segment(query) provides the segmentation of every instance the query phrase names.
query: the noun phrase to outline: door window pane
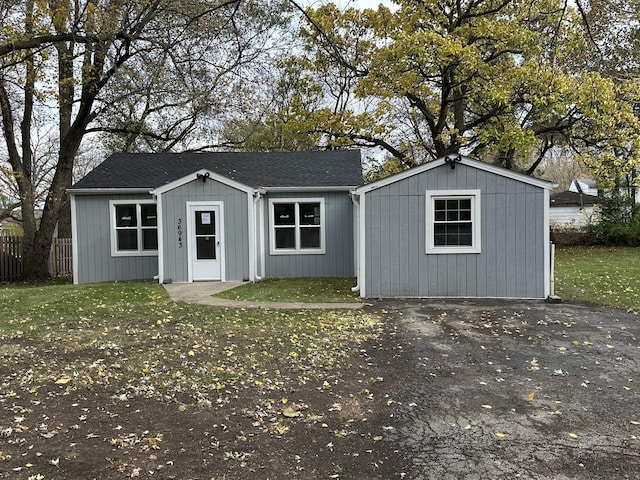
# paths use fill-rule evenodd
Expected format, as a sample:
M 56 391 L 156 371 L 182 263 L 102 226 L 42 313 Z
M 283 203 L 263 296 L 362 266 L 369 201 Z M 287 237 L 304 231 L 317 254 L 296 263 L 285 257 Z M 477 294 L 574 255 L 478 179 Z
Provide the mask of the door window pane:
M 196 221 L 196 235 L 215 235 L 215 211 L 195 211 Z
M 197 259 L 208 259 L 212 260 L 216 258 L 215 237 L 209 236 L 210 237 L 203 236 L 205 237 L 196 237 L 196 249 Z

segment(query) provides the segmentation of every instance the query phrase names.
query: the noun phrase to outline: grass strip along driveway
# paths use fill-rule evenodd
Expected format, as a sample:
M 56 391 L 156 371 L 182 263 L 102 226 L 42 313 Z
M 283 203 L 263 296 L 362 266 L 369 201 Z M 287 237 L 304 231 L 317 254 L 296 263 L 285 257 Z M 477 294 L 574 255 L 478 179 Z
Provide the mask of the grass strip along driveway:
M 556 251 L 556 291 L 564 299 L 579 302 L 612 306 L 640 313 L 640 249 L 629 247 L 559 247 Z
M 332 475 L 368 478 L 387 478 L 381 430 L 370 431 L 376 417 L 388 415 L 383 397 L 374 393 L 381 382 L 361 346 L 380 335 L 381 326 L 377 317 L 358 311 L 279 311 L 211 308 L 169 301 L 161 286 L 141 281 L 81 286 L 64 285 L 0 289 L 0 478 L 33 479 L 68 478 L 198 478 L 327 478 Z
M 356 283 L 355 278 L 295 278 L 293 279 L 265 279 L 257 283 L 249 283 L 240 287 L 218 293 L 216 296 L 224 299 L 258 302 L 293 302 L 316 303 L 360 303 L 360 298 L 350 291 Z

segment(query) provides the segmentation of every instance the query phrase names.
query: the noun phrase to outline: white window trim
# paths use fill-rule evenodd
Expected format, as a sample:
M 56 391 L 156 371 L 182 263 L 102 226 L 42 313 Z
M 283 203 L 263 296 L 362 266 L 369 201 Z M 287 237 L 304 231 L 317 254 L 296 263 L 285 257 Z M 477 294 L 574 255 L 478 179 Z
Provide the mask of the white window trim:
M 140 220 L 138 221 L 139 225 L 137 225 L 138 237 L 138 250 L 124 251 L 119 251 L 117 247 L 116 222 L 116 205 L 136 204 L 136 210 L 137 218 L 140 219 L 141 210 L 140 205 L 145 204 L 156 204 L 156 200 L 150 199 L 152 200 L 113 200 L 109 201 L 110 230 L 111 242 L 111 256 L 115 257 L 128 256 L 158 256 L 158 250 L 142 250 L 141 246 L 142 238 L 141 233 L 142 229 Z M 160 227 L 160 223 L 158 220 L 157 228 L 159 232 Z M 160 237 L 158 237 L 158 241 L 160 241 Z
M 474 254 L 481 253 L 481 192 L 478 188 L 471 190 L 444 190 L 426 191 L 425 211 L 426 221 L 426 232 L 425 236 L 426 254 Z M 472 246 L 434 246 L 434 201 L 437 199 L 471 199 Z
M 326 228 L 325 219 L 325 199 L 321 197 L 317 198 L 273 198 L 269 199 L 269 221 L 270 243 L 270 255 L 306 255 L 325 254 L 325 232 Z M 299 207 L 299 203 L 319 203 L 320 207 L 320 248 L 314 249 L 302 249 L 299 247 L 300 243 Z M 296 249 L 276 249 L 275 240 L 275 231 L 274 204 L 291 204 L 295 204 L 296 217 L 295 230 Z

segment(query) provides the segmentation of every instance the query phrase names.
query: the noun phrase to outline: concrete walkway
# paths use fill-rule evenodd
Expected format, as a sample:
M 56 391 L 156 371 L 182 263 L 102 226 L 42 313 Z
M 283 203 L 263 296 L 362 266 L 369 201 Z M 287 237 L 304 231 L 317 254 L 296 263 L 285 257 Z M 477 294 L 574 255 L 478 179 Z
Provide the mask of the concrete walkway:
M 244 284 L 244 282 L 194 282 L 190 283 L 172 283 L 163 285 L 171 298 L 177 301 L 182 301 L 188 303 L 209 305 L 219 307 L 242 308 L 287 309 L 294 309 L 298 310 L 311 309 L 357 309 L 362 308 L 363 303 L 312 303 L 290 302 L 261 302 L 230 300 L 214 296 L 217 293 L 235 288 Z

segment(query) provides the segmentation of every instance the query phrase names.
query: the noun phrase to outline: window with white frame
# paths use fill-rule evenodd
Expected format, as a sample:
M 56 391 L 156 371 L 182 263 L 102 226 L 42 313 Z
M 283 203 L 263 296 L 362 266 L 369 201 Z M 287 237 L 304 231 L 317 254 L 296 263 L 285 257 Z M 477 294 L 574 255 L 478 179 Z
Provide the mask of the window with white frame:
M 112 256 L 126 255 L 156 255 L 158 251 L 158 230 L 157 205 L 152 201 L 110 201 L 111 217 Z
M 270 254 L 321 254 L 325 252 L 324 233 L 324 199 L 318 198 L 311 198 L 307 199 L 270 199 L 269 208 L 271 239 Z
M 426 253 L 434 254 L 445 253 L 480 253 L 481 249 L 480 196 L 480 190 L 451 190 L 447 191 L 426 191 Z

